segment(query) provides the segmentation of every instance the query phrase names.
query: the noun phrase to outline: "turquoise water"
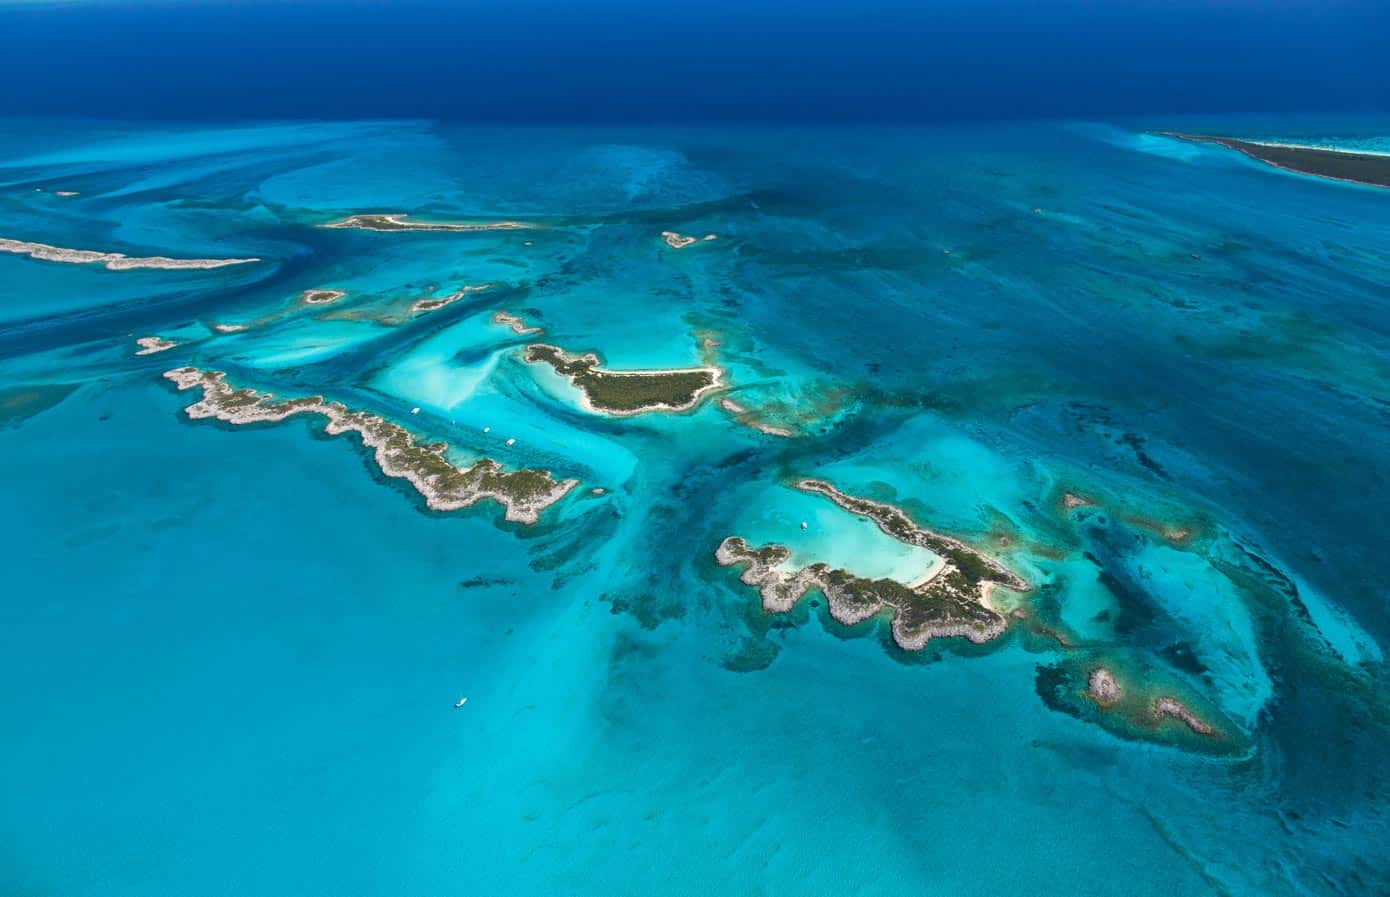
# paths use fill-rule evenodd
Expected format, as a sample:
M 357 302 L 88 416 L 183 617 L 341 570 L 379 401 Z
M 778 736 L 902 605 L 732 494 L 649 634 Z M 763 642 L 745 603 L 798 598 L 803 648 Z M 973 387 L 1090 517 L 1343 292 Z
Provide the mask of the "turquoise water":
M 30 121 L 0 134 L 0 237 L 140 255 L 263 257 L 264 263 L 210 271 L 111 271 L 0 254 L 0 526 L 7 552 L 0 690 L 0 892 L 43 895 L 448 894 L 1372 894 L 1390 889 L 1390 704 L 1384 653 L 1390 630 L 1381 569 L 1390 481 L 1390 209 L 1382 192 L 1272 172 L 1228 151 L 1153 138 L 1138 124 L 1065 123 L 907 130 L 476 130 L 413 122 L 174 128 Z M 804 475 L 907 508 L 917 521 L 996 552 L 1036 585 L 1010 634 L 986 647 L 934 641 L 919 655 L 897 651 L 878 622 L 838 627 L 816 597 L 777 619 L 712 554 L 725 535 L 789 545 L 794 557 L 909 581 L 935 560 L 788 483 Z M 495 504 L 437 515 L 344 437 L 324 438 L 308 419 L 242 429 L 189 419 L 161 372 L 190 362 L 279 395 L 326 394 L 449 442 L 454 456 L 545 468 L 583 483 L 531 528 L 504 523 Z M 585 413 L 567 382 L 518 358 L 526 338 L 490 321 L 501 309 L 546 329 L 540 339 L 626 367 L 720 364 L 742 415 L 708 401 L 691 414 L 610 419 Z M 1220 720 L 1219 748 L 1130 729 L 1054 697 L 1054 675 L 1093 658 L 1152 676 Z M 314 226 L 354 212 L 407 212 L 423 219 L 527 218 L 542 229 L 462 234 L 325 230 Z M 1243 124 L 1247 136 L 1334 134 L 1365 143 L 1390 124 L 1364 120 L 1334 132 L 1325 123 Z M 487 282 L 491 287 L 429 314 L 407 314 L 413 300 Z M 301 290 L 333 287 L 349 296 L 323 308 L 299 305 Z M 720 238 L 674 252 L 658 236 L 666 229 Z M 167 353 L 135 357 L 137 336 L 183 340 Z

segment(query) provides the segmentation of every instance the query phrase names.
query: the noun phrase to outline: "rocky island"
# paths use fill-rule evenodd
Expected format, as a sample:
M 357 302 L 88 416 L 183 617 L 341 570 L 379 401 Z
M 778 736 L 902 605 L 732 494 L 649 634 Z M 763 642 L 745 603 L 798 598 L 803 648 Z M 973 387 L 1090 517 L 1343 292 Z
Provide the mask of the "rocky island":
M 1217 144 L 1274 167 L 1323 178 L 1381 187 L 1390 187 L 1390 154 L 1373 153 L 1291 144 L 1249 141 L 1227 137 L 1164 131 L 1161 135 L 1189 141 Z
M 148 257 L 131 257 L 121 253 L 71 249 L 39 243 L 0 238 L 0 252 L 20 254 L 39 260 L 73 264 L 100 264 L 109 270 L 118 271 L 138 269 L 177 270 L 184 269 L 211 269 L 258 262 L 259 258 L 181 259 L 160 256 Z
M 141 356 L 154 354 L 172 349 L 180 345 L 175 341 L 169 340 L 156 336 L 139 337 L 136 341 L 139 348 L 136 354 Z
M 547 471 L 524 469 L 509 472 L 487 457 L 466 468 L 458 468 L 446 458 L 447 443 L 421 444 L 404 428 L 381 417 L 315 396 L 277 400 L 271 394 L 229 386 L 222 372 L 186 367 L 168 371 L 163 375 L 181 390 L 201 388 L 202 398 L 185 409 L 191 419 L 213 418 L 231 424 L 274 423 L 298 414 L 318 414 L 326 419 L 324 430 L 327 434 L 357 433 L 364 447 L 374 450 L 375 462 L 385 476 L 406 479 L 425 499 L 428 507 L 442 512 L 465 508 L 487 498 L 503 506 L 506 520 L 526 524 L 536 523 L 541 512 L 579 485 L 577 480 L 555 480 Z
M 759 589 L 765 612 L 786 613 L 812 588 L 824 593 L 832 616 L 843 625 L 854 625 L 886 610 L 891 612 L 893 640 L 905 651 L 919 651 L 933 638 L 963 637 L 974 643 L 987 642 L 1005 632 L 1006 618 L 988 606 L 987 590 L 995 584 L 1020 592 L 1031 589 L 1027 582 L 997 561 L 960 541 L 916 525 L 899 508 L 846 495 L 823 481 L 804 479 L 794 484 L 797 489 L 825 496 L 845 510 L 872 520 L 887 534 L 903 542 L 927 549 L 945 561 L 911 586 L 889 578 L 870 579 L 818 562 L 794 571 L 783 568 L 792 553 L 782 545 L 765 545 L 755 549 L 737 535 L 725 539 L 716 550 L 716 559 L 722 566 L 744 566 L 740 580 Z
M 717 235 L 712 233 L 706 235 L 702 238 L 698 238 L 693 236 L 683 235 L 674 231 L 662 231 L 661 236 L 664 241 L 670 248 L 679 250 L 692 245 L 698 242 L 717 240 Z
M 376 231 L 432 231 L 455 232 L 499 231 L 534 229 L 537 225 L 525 222 L 511 220 L 468 222 L 437 222 L 409 221 L 406 214 L 355 214 L 336 221 L 320 225 L 325 228 L 356 229 Z
M 1168 693 L 1161 693 L 1154 697 L 1153 684 L 1141 681 L 1130 687 L 1122 686 L 1116 673 L 1107 666 L 1096 666 L 1089 671 L 1084 695 L 1102 710 L 1121 712 L 1136 731 L 1154 730 L 1164 719 L 1172 719 L 1182 723 L 1191 733 L 1200 736 L 1214 736 L 1217 730 L 1181 700 Z
M 464 298 L 471 293 L 491 289 L 491 284 L 482 284 L 480 285 L 465 285 L 455 292 L 444 296 L 419 299 L 412 303 L 409 310 L 412 314 L 417 313 L 435 311 L 445 307 Z
M 320 288 L 305 290 L 300 296 L 301 303 L 309 305 L 319 305 L 332 303 L 349 295 L 344 291 Z
M 497 311 L 491 319 L 494 324 L 508 326 L 517 335 L 531 335 L 543 332 L 543 328 L 529 325 L 521 317 L 502 311 Z
M 601 359 L 593 353 L 571 354 L 557 347 L 538 343 L 527 347 L 523 357 L 527 363 L 546 363 L 582 391 L 581 404 L 586 410 L 616 416 L 628 416 L 651 412 L 679 412 L 694 408 L 706 394 L 720 387 L 723 370 L 716 367 L 613 371 L 600 368 Z

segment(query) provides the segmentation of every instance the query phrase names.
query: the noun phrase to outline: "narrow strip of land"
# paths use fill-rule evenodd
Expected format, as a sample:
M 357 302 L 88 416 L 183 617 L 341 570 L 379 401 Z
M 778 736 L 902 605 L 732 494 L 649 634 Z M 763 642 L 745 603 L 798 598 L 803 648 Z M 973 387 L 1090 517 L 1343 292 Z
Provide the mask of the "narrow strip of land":
M 100 264 L 110 270 L 117 271 L 139 269 L 175 270 L 182 269 L 209 269 L 258 262 L 260 258 L 227 258 L 181 259 L 161 256 L 145 257 L 131 257 L 121 253 L 64 248 L 40 243 L 0 238 L 0 252 L 26 255 L 36 260 L 73 264 Z
M 1248 141 L 1223 136 L 1190 134 L 1163 130 L 1162 135 L 1194 142 L 1213 143 L 1236 151 L 1256 160 L 1277 168 L 1327 179 L 1390 188 L 1390 155 L 1298 145 Z

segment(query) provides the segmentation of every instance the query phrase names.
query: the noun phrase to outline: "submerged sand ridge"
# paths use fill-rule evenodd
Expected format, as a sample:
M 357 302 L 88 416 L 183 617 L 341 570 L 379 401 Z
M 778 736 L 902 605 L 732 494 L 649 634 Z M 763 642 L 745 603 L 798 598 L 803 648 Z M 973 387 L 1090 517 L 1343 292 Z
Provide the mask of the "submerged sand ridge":
M 425 499 L 432 510 L 448 511 L 466 508 L 485 498 L 502 505 L 508 521 L 530 524 L 538 521 L 540 513 L 570 492 L 579 480 L 556 480 L 546 471 L 525 469 L 509 472 L 487 457 L 466 468 L 458 468 L 445 457 L 446 443 L 419 444 L 405 428 L 372 414 L 315 396 L 276 400 L 271 394 L 231 387 L 222 372 L 187 367 L 169 370 L 163 375 L 181 390 L 200 388 L 204 397 L 185 409 L 191 419 L 214 418 L 231 424 L 272 423 L 302 413 L 317 414 L 327 419 L 323 430 L 330 435 L 352 432 L 358 434 L 364 446 L 373 450 L 376 464 L 386 476 L 406 479 Z
M 38 260 L 72 264 L 100 264 L 109 270 L 118 271 L 138 269 L 176 270 L 183 269 L 212 269 L 262 261 L 258 258 L 179 259 L 161 256 L 143 257 L 131 257 L 121 253 L 62 248 L 39 243 L 0 238 L 0 252 L 4 252 L 25 255 Z

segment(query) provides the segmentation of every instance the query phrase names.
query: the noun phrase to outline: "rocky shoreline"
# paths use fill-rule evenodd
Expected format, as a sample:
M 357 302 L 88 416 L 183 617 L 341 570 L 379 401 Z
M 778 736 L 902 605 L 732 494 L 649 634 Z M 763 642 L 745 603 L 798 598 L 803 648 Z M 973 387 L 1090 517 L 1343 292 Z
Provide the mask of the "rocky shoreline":
M 548 471 L 530 470 L 505 471 L 496 461 L 484 458 L 467 468 L 458 468 L 445 458 L 447 443 L 419 444 L 407 430 L 378 416 L 315 396 L 291 399 L 275 399 L 271 394 L 231 387 L 222 372 L 186 367 L 168 371 L 163 375 L 181 390 L 202 389 L 203 397 L 185 408 L 190 419 L 214 418 L 234 425 L 278 422 L 300 413 L 317 414 L 327 419 L 323 430 L 330 435 L 357 433 L 363 445 L 373 451 L 376 464 L 385 476 L 406 479 L 424 497 L 429 508 L 440 511 L 459 510 L 487 498 L 503 506 L 507 521 L 534 525 L 541 512 L 579 485 L 577 480 L 554 480 Z
M 832 617 L 848 626 L 891 609 L 893 640 L 906 651 L 919 651 L 933 638 L 962 637 L 978 645 L 996 638 L 1006 630 L 1007 619 L 987 605 L 987 590 L 996 584 L 1020 592 L 1029 590 L 1031 585 L 1001 564 L 960 541 L 917 526 L 898 508 L 846 495 L 823 481 L 804 479 L 793 484 L 799 489 L 825 496 L 846 510 L 873 520 L 886 533 L 902 542 L 922 547 L 942 558 L 944 563 L 912 585 L 886 578 L 873 580 L 818 562 L 791 572 L 783 569 L 791 550 L 776 544 L 752 548 L 740 536 L 727 537 L 716 550 L 716 559 L 722 566 L 744 566 L 739 579 L 759 590 L 765 612 L 782 614 L 790 610 L 812 588 L 825 594 Z
M 1195 734 L 1206 736 L 1213 735 L 1215 731 L 1213 727 L 1199 718 L 1196 714 L 1183 704 L 1174 698 L 1165 696 L 1157 699 L 1152 706 L 1154 716 L 1159 719 L 1170 718 L 1177 719 Z

